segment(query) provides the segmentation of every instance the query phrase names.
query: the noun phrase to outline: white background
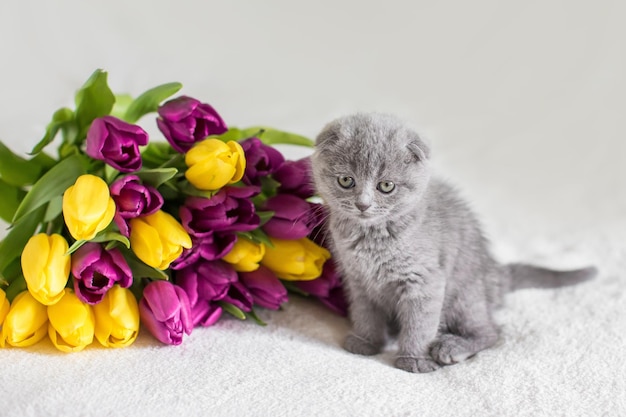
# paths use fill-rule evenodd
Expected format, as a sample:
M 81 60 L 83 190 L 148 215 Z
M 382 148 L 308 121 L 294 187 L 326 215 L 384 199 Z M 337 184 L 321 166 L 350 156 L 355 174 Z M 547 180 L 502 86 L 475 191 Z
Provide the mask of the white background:
M 626 111 L 626 64 L 625 31 L 626 3 L 619 1 L 541 1 L 509 2 L 480 0 L 471 2 L 389 1 L 201 1 L 3 1 L 0 9 L 0 138 L 16 150 L 27 151 L 41 137 L 54 109 L 72 103 L 73 95 L 95 68 L 107 69 L 113 90 L 137 95 L 158 83 L 181 81 L 185 93 L 215 105 L 230 126 L 264 124 L 314 137 L 329 119 L 356 111 L 378 111 L 398 114 L 431 140 L 442 172 L 465 191 L 488 223 L 531 220 L 521 228 L 528 232 L 559 231 L 596 226 L 596 219 L 618 219 L 626 210 L 626 145 L 623 122 Z M 158 136 L 152 117 L 141 122 Z

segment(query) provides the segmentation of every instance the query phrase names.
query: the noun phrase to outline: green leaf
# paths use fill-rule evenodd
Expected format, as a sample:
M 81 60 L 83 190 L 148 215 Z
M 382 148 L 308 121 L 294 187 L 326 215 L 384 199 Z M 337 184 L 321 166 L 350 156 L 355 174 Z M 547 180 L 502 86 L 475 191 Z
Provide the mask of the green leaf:
M 107 184 L 111 184 L 116 178 L 119 174 L 121 172 L 106 163 L 104 166 L 104 178 L 106 183 L 107 181 Z
M 115 102 L 115 97 L 107 83 L 107 73 L 100 69 L 95 71 L 77 93 L 75 98 L 76 108 L 75 118 L 78 128 L 78 140 L 83 138 L 94 119 L 110 114 Z
M 46 223 L 50 222 L 56 219 L 62 212 L 62 194 L 51 199 L 48 204 L 46 212 L 44 216 L 43 222 Z
M 261 326 L 265 326 L 268 324 L 259 318 L 254 309 L 250 310 L 252 311 L 246 313 L 246 315 L 247 317 L 252 318 L 255 323 Z
M 0 218 L 7 222 L 11 222 L 16 210 L 26 193 L 20 188 L 12 186 L 8 184 L 0 178 L 0 196 L 2 196 L 2 202 L 0 205 Z
M 224 310 L 225 311 L 238 319 L 243 320 L 247 319 L 246 318 L 246 314 L 241 310 L 235 306 L 229 303 L 223 301 L 219 301 L 218 303 Z
M 20 257 L 16 257 L 0 274 L 0 280 L 3 281 L 2 285 L 8 285 L 21 275 L 22 275 L 21 262 Z
M 303 136 L 266 127 L 251 127 L 242 130 L 242 134 L 243 138 L 247 138 L 255 136 L 259 138 L 265 145 L 285 144 L 298 145 L 310 147 L 314 146 L 314 141 L 308 138 Z
M 133 100 L 132 96 L 128 94 L 119 94 L 115 96 L 115 102 L 110 114 L 115 117 L 120 119 L 124 119 L 125 115 Z
M 45 205 L 40 207 L 22 216 L 18 222 L 14 224 L 4 239 L 0 244 L 0 271 L 4 271 L 7 266 L 16 258 L 20 256 L 22 251 L 28 240 L 32 237 L 41 221 L 46 210 Z
M 77 241 L 76 241 L 71 245 L 66 253 L 66 255 L 70 255 L 75 252 L 81 247 L 88 242 L 85 240 L 79 240 Z
M 248 136 L 244 136 L 244 132 L 241 129 L 237 128 L 229 128 L 226 132 L 218 136 L 216 136 L 216 138 L 224 142 L 233 141 L 239 141 L 255 135 Z
M 45 135 L 40 141 L 32 150 L 30 153 L 32 155 L 37 154 L 40 152 L 49 144 L 54 140 L 59 130 L 65 127 L 66 125 L 74 122 L 74 112 L 68 108 L 61 108 L 54 113 L 51 121 L 47 126 Z
M 168 98 L 177 92 L 182 88 L 182 83 L 174 82 L 157 86 L 145 92 L 138 97 L 131 103 L 126 112 L 124 119 L 129 123 L 134 123 L 147 113 L 156 112 L 161 102 Z
M 142 156 L 143 166 L 147 168 L 155 168 L 160 167 L 179 154 L 166 142 L 151 142 L 142 150 Z
M 95 236 L 91 241 L 96 243 L 109 242 L 113 241 L 118 242 L 124 245 L 128 249 L 130 249 L 130 242 L 128 238 L 121 234 L 116 232 L 105 232 L 107 233 L 102 233 Z
M 23 276 L 24 275 L 20 275 L 17 279 L 13 280 L 13 281 L 6 290 L 6 296 L 10 303 L 14 298 L 22 292 L 27 290 L 27 285 Z
M 307 297 L 311 295 L 309 293 L 304 291 L 295 285 L 294 282 L 289 281 L 281 280 L 281 282 L 286 289 L 290 292 L 303 296 Z
M 261 178 L 261 184 L 262 194 L 267 198 L 275 196 L 277 193 L 277 189 L 280 187 L 281 183 L 272 178 L 268 176 Z
M 221 190 L 200 190 L 195 187 L 187 181 L 181 181 L 179 188 L 180 193 L 190 196 L 199 197 L 210 198 L 219 192 Z
M 13 222 L 17 222 L 21 218 L 27 214 L 44 205 L 56 197 L 63 194 L 68 187 L 74 184 L 77 178 L 81 175 L 86 173 L 84 162 L 81 156 L 77 155 L 73 155 L 61 161 L 51 169 L 37 181 L 26 195 L 19 206 L 14 215 Z
M 142 278 L 146 278 L 162 280 L 168 280 L 169 276 L 163 271 L 152 267 L 147 265 L 137 258 L 131 250 L 123 250 L 122 252 L 132 272 L 134 280 L 138 280 Z
M 256 212 L 260 219 L 261 219 L 260 224 L 259 226 L 263 226 L 265 224 L 272 218 L 275 213 L 274 211 L 258 211 Z
M 144 184 L 147 184 L 157 188 L 174 177 L 178 173 L 178 169 L 174 168 L 158 168 L 154 169 L 143 170 L 138 172 L 135 174 L 141 179 Z
M 42 164 L 43 159 L 35 159 L 27 160 L 15 154 L 0 141 L 0 178 L 9 184 L 19 187 L 32 184 L 38 180 L 45 168 Z
M 269 247 L 274 247 L 270 240 L 267 234 L 260 229 L 256 229 L 249 232 L 238 232 L 237 234 L 241 236 L 245 237 L 249 239 L 255 243 L 261 243 Z

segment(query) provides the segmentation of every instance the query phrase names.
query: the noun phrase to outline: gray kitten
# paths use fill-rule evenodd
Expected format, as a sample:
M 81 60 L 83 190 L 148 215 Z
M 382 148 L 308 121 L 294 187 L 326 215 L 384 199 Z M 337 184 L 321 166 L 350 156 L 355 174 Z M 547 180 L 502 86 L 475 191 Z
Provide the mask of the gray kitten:
M 398 335 L 399 352 L 394 366 L 410 372 L 427 372 L 461 361 L 494 344 L 499 336 L 492 317 L 493 310 L 500 305 L 504 294 L 509 291 L 529 287 L 556 287 L 578 283 L 591 278 L 597 271 L 593 267 L 572 271 L 556 271 L 523 264 L 502 265 L 497 263 L 488 251 L 486 239 L 474 214 L 451 186 L 431 175 L 429 147 L 418 135 L 393 117 L 379 114 L 356 114 L 329 123 L 318 136 L 312 162 L 315 187 L 329 209 L 329 228 L 333 253 L 343 277 L 349 300 L 349 312 L 353 327 L 344 344 L 345 349 L 355 354 L 372 355 L 381 351 L 389 335 Z

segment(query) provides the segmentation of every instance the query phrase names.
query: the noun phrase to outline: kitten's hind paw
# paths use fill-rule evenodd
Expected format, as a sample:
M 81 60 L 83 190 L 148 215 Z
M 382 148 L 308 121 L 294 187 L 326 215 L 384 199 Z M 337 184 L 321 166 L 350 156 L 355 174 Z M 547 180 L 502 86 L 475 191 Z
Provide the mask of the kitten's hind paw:
M 369 356 L 377 354 L 381 351 L 381 346 L 368 342 L 368 341 L 353 334 L 348 334 L 345 340 L 343 345 L 344 349 L 352 353 L 362 355 Z
M 425 373 L 432 372 L 442 367 L 430 358 L 416 358 L 404 356 L 401 356 L 396 359 L 395 363 L 395 367 L 411 373 Z

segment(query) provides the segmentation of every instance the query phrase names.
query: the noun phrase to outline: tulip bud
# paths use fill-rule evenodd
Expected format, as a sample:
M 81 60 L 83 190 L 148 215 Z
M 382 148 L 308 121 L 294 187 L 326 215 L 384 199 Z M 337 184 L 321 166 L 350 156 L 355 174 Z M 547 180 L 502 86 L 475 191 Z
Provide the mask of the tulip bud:
M 153 281 L 144 288 L 143 297 L 139 304 L 141 321 L 152 334 L 152 335 L 165 344 L 178 345 L 182 343 L 184 333 L 191 334 L 193 327 L 191 316 L 190 302 L 187 295 L 184 290 L 168 281 Z
M 42 232 L 30 238 L 24 248 L 21 257 L 22 270 L 29 291 L 37 301 L 45 305 L 55 304 L 62 296 L 69 277 L 71 258 L 66 254 L 69 248 L 66 239 L 57 234 L 48 235 Z
M 0 289 L 0 327 L 1 327 L 7 315 L 10 308 L 10 304 L 7 298 L 6 299 L 6 294 L 4 290 Z
M 259 227 L 260 220 L 251 197 L 257 196 L 260 191 L 258 187 L 225 187 L 210 198 L 194 197 L 189 197 L 180 209 L 180 215 L 183 226 L 194 237 L 202 238 L 211 235 L 215 232 L 251 231 Z
M 95 336 L 100 343 L 106 347 L 126 347 L 132 344 L 138 336 L 140 323 L 138 303 L 130 290 L 115 284 L 106 294 L 101 302 L 93 306 L 95 318 Z
M 127 288 L 132 284 L 132 272 L 125 259 L 119 250 L 114 248 L 106 251 L 100 244 L 89 242 L 79 248 L 72 256 L 72 273 L 74 277 L 74 289 L 76 294 L 81 301 L 93 305 L 101 302 L 104 296 L 115 283 L 119 283 L 122 287 Z
M 94 314 L 91 306 L 80 301 L 74 292 L 69 289 L 65 289 L 63 297 L 55 304 L 48 307 L 48 316 L 49 320 L 48 331 L 49 337 L 56 348 L 64 352 L 76 352 L 80 351 L 93 342 L 95 323 Z
M 280 239 L 299 239 L 308 236 L 319 221 L 319 218 L 315 215 L 314 206 L 303 199 L 294 195 L 284 194 L 280 194 L 270 198 L 264 203 L 263 208 L 265 210 L 274 212 L 274 214 L 266 224 L 264 224 L 263 229 L 268 235 Z
M 254 137 L 242 141 L 241 145 L 244 151 L 246 160 L 246 165 L 243 182 L 248 185 L 261 185 L 261 178 L 266 177 L 276 171 L 285 161 L 283 155 L 273 147 L 263 144 L 260 139 Z
M 190 183 L 200 190 L 217 190 L 228 184 L 234 183 L 242 179 L 245 169 L 246 163 L 244 152 L 240 144 L 234 141 L 230 141 L 225 143 L 217 139 L 207 139 L 196 144 L 192 149 L 188 151 L 185 157 L 185 161 L 188 167 L 185 176 Z
M 280 279 L 295 281 L 303 281 L 317 279 L 321 274 L 325 261 L 330 258 L 330 253 L 325 249 L 317 245 L 307 238 L 295 240 L 286 240 L 270 238 L 272 245 L 267 247 L 265 255 L 260 263 L 274 272 Z
M 148 135 L 141 127 L 127 123 L 113 116 L 105 116 L 94 119 L 87 133 L 86 142 L 86 153 L 92 158 L 103 161 L 114 168 L 122 172 L 131 172 L 139 170 L 142 166 L 142 161 L 139 146 L 147 145 L 148 141 Z
M 150 266 L 163 270 L 168 268 L 171 262 L 175 260 L 182 254 L 183 248 L 191 248 L 192 243 L 190 237 L 180 224 L 169 214 L 160 210 L 153 214 L 133 219 L 130 222 L 131 231 L 130 236 L 131 247 L 135 254 L 145 263 Z
M 235 271 L 242 272 L 248 272 L 253 271 L 259 268 L 259 263 L 265 254 L 265 245 L 253 242 L 247 238 L 239 237 L 237 241 L 229 253 L 225 255 L 222 259 L 226 262 L 230 263 Z
M 212 106 L 187 96 L 182 96 L 164 103 L 158 110 L 159 117 L 157 120 L 158 127 L 172 147 L 177 151 L 181 153 L 187 152 L 197 142 L 202 140 L 211 135 L 219 135 L 227 131 L 226 125 L 220 116 Z
M 15 297 L 5 318 L 2 328 L 2 337 L 0 340 L 0 345 L 5 347 L 5 343 L 18 347 L 27 347 L 35 344 L 44 338 L 46 334 L 48 318 L 46 312 L 46 306 L 40 303 L 27 291 L 24 291 Z
M 111 196 L 115 201 L 117 208 L 117 214 L 123 219 L 128 219 L 146 215 L 152 214 L 161 208 L 164 201 L 162 196 L 154 187 L 143 184 L 138 176 L 134 175 L 127 175 L 117 180 L 111 184 L 110 189 Z
M 252 295 L 254 303 L 262 307 L 274 310 L 280 308 L 281 304 L 287 301 L 287 291 L 283 285 L 273 272 L 262 266 L 254 272 L 242 272 L 239 275 L 241 281 Z
M 287 161 L 279 167 L 273 175 L 273 179 L 277 181 L 281 184 L 278 189 L 279 193 L 283 193 L 298 196 L 305 199 L 311 197 L 315 194 L 311 172 L 311 166 L 310 157 L 306 157 L 296 161 Z
M 208 261 L 200 259 L 199 261 L 184 268 L 176 273 L 176 282 L 185 292 L 188 296 L 191 307 L 191 316 L 193 325 L 209 326 L 213 324 L 218 320 L 222 313 L 222 309 L 216 302 L 225 298 L 232 283 L 237 281 L 237 274 L 228 263 L 220 261 Z
M 67 226 L 71 235 L 77 240 L 90 240 L 94 238 L 97 233 L 105 229 L 111 222 L 115 214 L 116 209 L 114 201 L 110 196 L 109 189 L 105 181 L 94 175 L 87 174 L 79 177 L 74 185 L 69 187 L 65 192 L 63 196 L 63 215 Z

